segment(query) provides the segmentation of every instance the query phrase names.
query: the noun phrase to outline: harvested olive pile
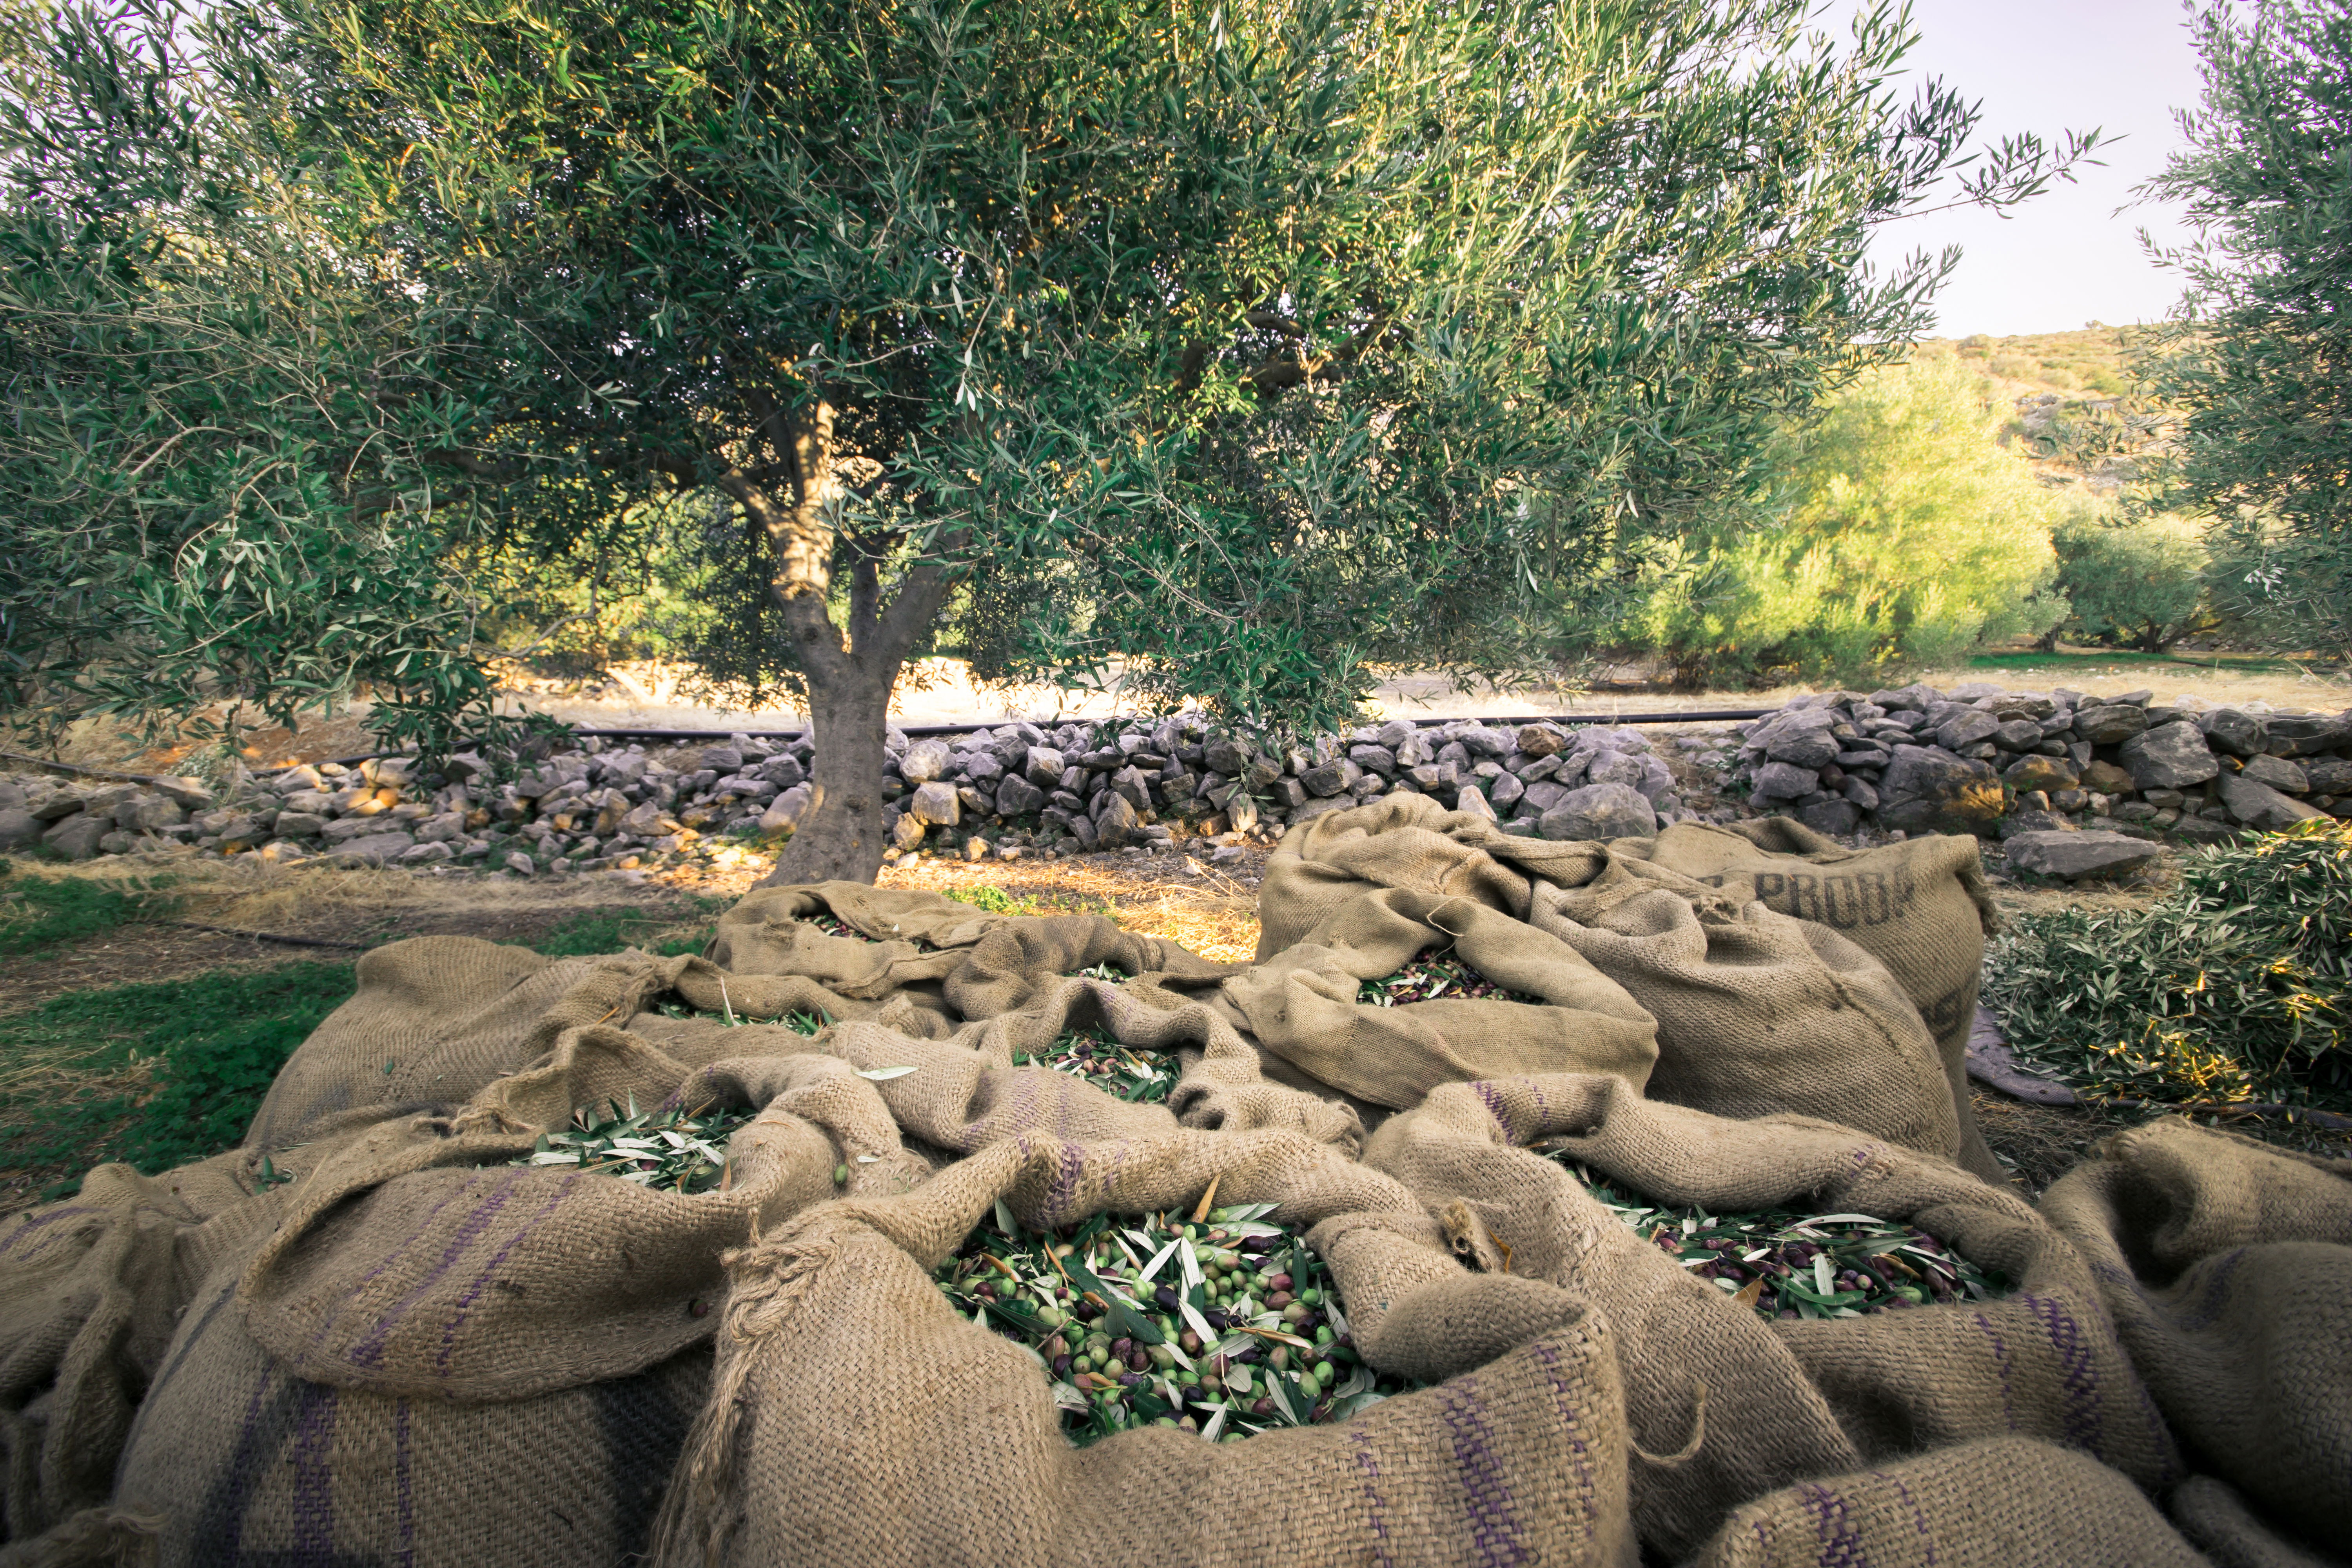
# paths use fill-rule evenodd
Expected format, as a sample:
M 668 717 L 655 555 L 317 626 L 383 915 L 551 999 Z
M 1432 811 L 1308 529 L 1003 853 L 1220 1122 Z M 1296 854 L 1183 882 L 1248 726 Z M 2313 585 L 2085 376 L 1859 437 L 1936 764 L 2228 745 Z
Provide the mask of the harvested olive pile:
M 1912 1226 L 1858 1214 L 1810 1215 L 1789 1208 L 1712 1216 L 1702 1209 L 1672 1208 L 1615 1189 L 1559 1151 L 1542 1151 L 1575 1173 L 1592 1196 L 1664 1252 L 1767 1319 L 1846 1318 L 1937 1302 L 1989 1299 L 2011 1289 L 2004 1278 L 1966 1260 L 1931 1235 Z
M 1264 1220 L 1272 1204 L 1213 1209 L 1195 1224 L 1165 1215 L 1093 1218 L 1064 1235 L 1042 1236 L 1023 1230 L 1002 1203 L 935 1276 L 951 1305 L 1037 1354 L 1049 1377 L 1066 1436 L 1077 1446 L 1129 1427 L 1156 1424 L 1197 1432 L 1209 1440 L 1234 1441 L 1266 1429 L 1341 1420 L 1411 1384 L 1374 1374 L 1358 1357 L 1324 1265 L 1290 1231 Z
M 1392 974 L 1360 983 L 1358 1005 L 1383 1006 L 1402 1005 L 1442 998 L 1472 999 L 1495 999 L 1544 1005 L 1542 997 L 1510 991 L 1491 982 L 1458 957 L 1423 955 Z
M 726 1167 L 725 1141 L 757 1114 L 739 1108 L 638 1111 L 632 1097 L 626 1107 L 608 1103 L 609 1117 L 581 1110 L 564 1130 L 541 1135 L 531 1152 L 509 1162 L 514 1165 L 576 1167 L 582 1173 L 605 1173 L 650 1188 L 692 1194 L 709 1192 L 721 1184 Z
M 1042 1051 L 1015 1053 L 1013 1059 L 1016 1066 L 1039 1066 L 1076 1077 L 1129 1103 L 1164 1103 L 1181 1076 L 1181 1064 L 1174 1053 L 1124 1046 L 1093 1030 L 1067 1031 Z
M 778 1019 L 762 1020 L 736 1013 L 730 1003 L 717 1013 L 696 1009 L 678 1000 L 671 999 L 658 1005 L 657 1010 L 662 1016 L 674 1018 L 713 1018 L 730 1027 L 762 1022 L 778 1024 L 803 1036 L 814 1036 L 829 1022 L 829 1018 L 812 1013 L 796 1011 Z
M 814 927 L 825 934 L 871 943 L 881 940 L 870 937 L 829 912 L 821 912 L 797 917 L 803 922 Z M 927 953 L 938 951 L 930 942 L 919 938 L 906 938 L 921 952 Z

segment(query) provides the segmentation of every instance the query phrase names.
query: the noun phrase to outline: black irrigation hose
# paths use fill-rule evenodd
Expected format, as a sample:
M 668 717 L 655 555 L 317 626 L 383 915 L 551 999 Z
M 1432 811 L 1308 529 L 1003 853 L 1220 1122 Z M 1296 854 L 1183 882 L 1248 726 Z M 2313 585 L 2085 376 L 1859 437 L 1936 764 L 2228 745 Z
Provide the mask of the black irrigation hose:
M 225 935 L 259 942 L 315 948 L 371 951 L 375 944 L 324 939 L 317 939 L 284 934 L 247 931 L 185 921 L 174 921 L 168 923 L 180 928 Z

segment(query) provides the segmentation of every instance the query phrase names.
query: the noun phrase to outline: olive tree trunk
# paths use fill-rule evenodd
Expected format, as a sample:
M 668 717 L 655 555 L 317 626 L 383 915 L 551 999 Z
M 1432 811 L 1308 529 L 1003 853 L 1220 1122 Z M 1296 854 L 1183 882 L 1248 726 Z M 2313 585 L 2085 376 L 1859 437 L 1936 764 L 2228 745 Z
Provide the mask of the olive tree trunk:
M 721 484 L 770 535 L 775 565 L 772 584 L 808 689 L 814 757 L 811 802 L 763 885 L 876 879 L 887 847 L 883 797 L 888 704 L 898 673 L 947 601 L 952 584 L 946 563 L 928 559 L 901 573 L 885 598 L 877 556 L 863 553 L 852 561 L 847 625 L 835 626 L 828 607 L 835 545 L 833 408 L 819 401 L 792 431 L 796 489 L 790 508 L 779 506 L 760 489 L 732 477 Z

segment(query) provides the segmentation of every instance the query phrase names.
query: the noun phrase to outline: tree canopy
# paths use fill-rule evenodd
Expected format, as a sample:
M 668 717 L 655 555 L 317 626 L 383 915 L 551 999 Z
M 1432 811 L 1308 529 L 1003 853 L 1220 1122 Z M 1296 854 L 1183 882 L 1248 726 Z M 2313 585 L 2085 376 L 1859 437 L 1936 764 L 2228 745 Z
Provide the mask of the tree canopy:
M 0 222 L 11 269 L 0 307 L 16 422 L 0 471 L 31 521 L 26 580 L 5 585 L 16 690 L 72 702 L 316 694 L 338 671 L 383 686 L 418 725 L 482 700 L 467 563 L 504 551 L 548 563 L 632 547 L 652 515 L 691 503 L 710 566 L 702 667 L 745 689 L 805 692 L 825 792 L 782 872 L 870 876 L 877 861 L 882 712 L 900 666 L 951 624 L 986 675 L 1119 679 L 1146 702 L 1199 698 L 1240 724 L 1307 728 L 1343 717 L 1382 661 L 1509 674 L 1546 658 L 1543 629 L 1714 499 L 1748 489 L 1771 431 L 1912 336 L 1950 255 L 1873 273 L 1863 242 L 1957 174 L 1960 199 L 2004 203 L 2036 191 L 2089 149 L 2020 139 L 1971 157 L 1975 109 L 1940 83 L 1897 92 L 1908 18 L 1874 9 L 1843 43 L 1806 31 L 1807 0 L 228 0 L 194 17 L 62 12 L 0 140 L 21 213 Z M 74 616 L 37 606 L 41 578 L 84 584 Z
M 2186 411 L 2177 444 L 2159 473 L 2160 504 L 2198 509 L 2216 519 L 2234 596 L 2261 605 L 2260 618 L 2291 642 L 2352 651 L 2352 13 L 2324 0 L 2258 0 L 2242 12 L 2223 5 L 2198 12 L 2192 23 L 2204 76 L 2201 105 L 2179 116 L 2185 146 L 2142 194 L 2183 202 L 2198 241 L 2158 255 L 2182 272 L 2189 288 L 2177 317 L 2137 367 L 2161 396 Z

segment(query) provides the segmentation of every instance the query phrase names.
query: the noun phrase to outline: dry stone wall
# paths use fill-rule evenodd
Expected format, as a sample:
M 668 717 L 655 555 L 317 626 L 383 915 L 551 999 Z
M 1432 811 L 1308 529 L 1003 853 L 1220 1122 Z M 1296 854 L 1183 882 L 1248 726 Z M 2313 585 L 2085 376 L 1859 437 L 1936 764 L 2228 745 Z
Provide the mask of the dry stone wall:
M 1835 837 L 1965 831 L 2011 841 L 2017 863 L 2065 877 L 2125 870 L 2149 853 L 2108 841 L 2165 834 L 2193 843 L 2352 811 L 2352 716 L 2155 704 L 2148 691 L 2099 699 L 2078 691 L 1912 687 L 1807 696 L 1751 724 L 1675 733 L 1627 726 L 1389 721 L 1288 747 L 1262 747 L 1213 732 L 1199 714 L 1098 725 L 1014 722 L 940 738 L 889 733 L 885 793 L 893 858 L 926 850 L 978 856 L 1076 853 L 1199 837 L 1220 848 L 1384 795 L 1416 793 L 1533 837 L 1587 840 L 1645 836 L 1675 820 L 1787 815 Z M 458 756 L 431 774 L 405 756 L 288 769 L 215 793 L 191 779 L 145 784 L 0 778 L 0 852 L 39 845 L 69 858 L 187 846 L 211 853 L 513 871 L 646 868 L 728 841 L 775 841 L 810 805 L 811 742 L 737 735 L 704 747 L 622 745 L 592 737 L 513 779 L 497 780 L 478 757 Z M 2110 838 L 2056 839 L 2086 828 Z

